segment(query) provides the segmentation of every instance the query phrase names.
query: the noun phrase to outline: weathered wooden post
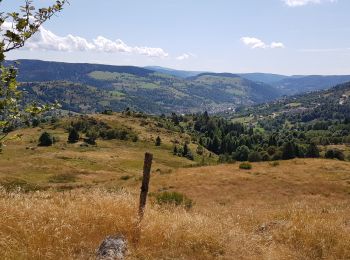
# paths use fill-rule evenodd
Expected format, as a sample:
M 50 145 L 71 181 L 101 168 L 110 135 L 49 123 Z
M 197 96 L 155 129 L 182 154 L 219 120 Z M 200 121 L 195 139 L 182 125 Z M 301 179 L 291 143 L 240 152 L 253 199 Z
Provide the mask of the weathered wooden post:
M 139 241 L 141 236 L 141 224 L 144 214 L 147 198 L 149 187 L 150 176 L 153 157 L 153 155 L 149 153 L 145 153 L 143 172 L 143 176 L 140 194 L 139 208 L 138 211 L 138 218 L 135 229 L 135 235 L 133 240 L 134 244 L 138 244 Z
M 139 222 L 141 222 L 144 215 L 144 212 L 146 204 L 149 186 L 150 177 L 153 155 L 149 153 L 146 153 L 145 156 L 144 160 L 143 175 L 141 190 L 140 195 L 139 210 L 138 215 L 139 213 Z

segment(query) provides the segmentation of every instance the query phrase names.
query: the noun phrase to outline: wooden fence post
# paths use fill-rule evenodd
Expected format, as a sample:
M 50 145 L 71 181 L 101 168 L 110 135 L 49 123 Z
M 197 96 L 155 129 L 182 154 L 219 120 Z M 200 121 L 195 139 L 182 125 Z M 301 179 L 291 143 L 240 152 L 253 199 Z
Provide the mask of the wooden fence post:
M 140 195 L 140 199 L 138 213 L 138 219 L 135 228 L 135 235 L 133 239 L 134 244 L 137 245 L 140 239 L 141 235 L 141 224 L 144 214 L 147 198 L 149 186 L 150 176 L 153 157 L 153 155 L 149 153 L 146 153 L 145 156 L 144 161 L 143 176 L 141 190 Z
M 146 206 L 147 197 L 149 186 L 150 177 L 153 155 L 149 153 L 146 153 L 145 155 L 143 172 L 143 176 L 141 190 L 140 194 L 139 213 L 138 211 L 139 217 L 139 222 L 141 222 L 144 215 L 145 206 Z

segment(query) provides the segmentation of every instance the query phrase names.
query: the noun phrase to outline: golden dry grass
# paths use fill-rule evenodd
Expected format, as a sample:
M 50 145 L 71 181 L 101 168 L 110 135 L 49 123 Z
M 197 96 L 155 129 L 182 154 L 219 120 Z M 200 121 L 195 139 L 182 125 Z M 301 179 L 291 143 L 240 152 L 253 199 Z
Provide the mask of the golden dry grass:
M 183 192 L 194 200 L 195 206 L 190 212 L 180 208 L 163 208 L 154 204 L 151 196 L 142 225 L 142 236 L 138 247 L 130 243 L 128 259 L 350 259 L 350 163 L 325 160 L 296 160 L 284 162 L 275 167 L 267 163 L 254 164 L 251 171 L 239 170 L 238 164 L 209 167 L 181 169 L 167 175 L 153 174 L 150 188 L 154 192 L 166 188 Z M 128 192 L 110 192 L 97 189 L 89 190 L 83 189 L 62 193 L 51 191 L 26 194 L 1 192 L 0 210 L 4 213 L 0 215 L 0 259 L 93 259 L 95 250 L 105 236 L 122 232 L 131 242 L 135 235 L 135 227 L 138 191 L 131 186 Z
M 0 259 L 93 259 L 96 249 L 103 238 L 108 235 L 120 233 L 125 235 L 131 242 L 135 235 L 136 211 L 136 199 L 126 192 L 112 193 L 96 190 L 94 191 L 75 191 L 68 193 L 59 193 L 46 192 L 27 195 L 16 193 L 8 194 L 1 191 L 0 208 L 2 213 L 0 219 Z M 149 259 L 158 259 L 166 257 L 175 257 L 187 259 L 210 259 L 222 253 L 224 243 L 221 231 L 213 219 L 195 213 L 191 214 L 182 209 L 170 209 L 164 210 L 154 207 L 149 207 L 143 223 L 141 240 L 137 247 L 130 243 L 130 258 Z

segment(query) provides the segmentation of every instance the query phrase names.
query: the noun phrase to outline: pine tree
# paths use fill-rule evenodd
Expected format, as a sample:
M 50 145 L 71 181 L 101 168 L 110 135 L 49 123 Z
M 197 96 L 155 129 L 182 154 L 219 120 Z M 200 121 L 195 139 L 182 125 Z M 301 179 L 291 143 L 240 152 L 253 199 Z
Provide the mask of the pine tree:
M 315 143 L 311 143 L 308 147 L 307 150 L 306 157 L 313 158 L 318 158 L 320 157 L 320 153 L 318 148 L 316 144 Z
M 52 135 L 47 132 L 43 132 L 45 133 L 42 133 L 39 139 L 39 146 L 49 146 L 53 145 L 54 141 L 53 137 L 52 136 Z
M 161 138 L 158 136 L 156 139 L 155 144 L 156 146 L 160 146 L 161 144 Z
M 243 145 L 244 146 L 239 146 L 236 151 L 235 155 L 237 160 L 240 161 L 247 161 L 248 159 L 249 153 L 250 151 L 248 147 Z
M 178 154 L 178 149 L 176 145 L 175 145 L 173 150 L 173 154 L 176 155 Z
M 79 135 L 78 131 L 74 128 L 70 128 L 69 132 L 68 141 L 70 143 L 75 143 L 79 141 Z
M 187 143 L 185 143 L 183 149 L 183 154 L 181 154 L 185 157 L 186 157 L 189 151 L 189 149 Z
M 295 144 L 292 142 L 288 142 L 284 144 L 282 150 L 282 159 L 286 160 L 293 159 L 296 157 L 296 153 Z

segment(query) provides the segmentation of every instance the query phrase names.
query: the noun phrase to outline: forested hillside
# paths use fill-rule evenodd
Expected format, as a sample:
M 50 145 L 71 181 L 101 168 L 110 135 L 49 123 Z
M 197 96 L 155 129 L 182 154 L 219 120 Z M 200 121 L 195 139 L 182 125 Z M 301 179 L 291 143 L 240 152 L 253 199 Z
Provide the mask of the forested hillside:
M 155 114 L 175 112 L 180 113 L 189 113 L 203 111 L 217 112 L 226 110 L 243 104 L 248 105 L 269 101 L 280 97 L 281 93 L 274 88 L 265 84 L 253 82 L 232 74 L 204 74 L 191 78 L 185 79 L 137 67 L 125 66 L 115 66 L 91 64 L 74 64 L 55 62 L 49 62 L 29 60 L 19 60 L 19 75 L 18 80 L 22 83 L 22 87 L 25 91 L 27 101 L 34 100 L 42 102 L 51 102 L 56 99 L 60 101 L 64 109 L 76 112 L 98 112 L 108 109 L 120 111 L 128 107 L 138 111 Z

